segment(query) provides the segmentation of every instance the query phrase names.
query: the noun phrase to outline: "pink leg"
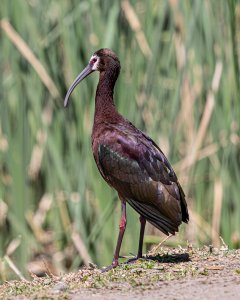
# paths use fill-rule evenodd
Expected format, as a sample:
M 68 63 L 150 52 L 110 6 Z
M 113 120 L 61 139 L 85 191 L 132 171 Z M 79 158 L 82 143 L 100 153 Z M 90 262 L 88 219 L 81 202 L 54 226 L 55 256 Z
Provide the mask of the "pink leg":
M 121 209 L 122 209 L 121 219 L 119 227 L 119 234 L 117 244 L 115 251 L 113 260 L 112 265 L 114 267 L 116 267 L 118 265 L 118 261 L 120 249 L 122 241 L 126 226 L 126 204 L 125 200 L 120 199 L 122 200 L 122 205 Z
M 102 270 L 103 272 L 108 271 L 111 269 L 117 267 L 119 263 L 118 264 L 119 254 L 120 250 L 122 241 L 126 226 L 126 201 L 120 197 L 121 201 L 121 219 L 119 227 L 119 234 L 117 243 L 112 264 L 111 266 L 107 267 Z

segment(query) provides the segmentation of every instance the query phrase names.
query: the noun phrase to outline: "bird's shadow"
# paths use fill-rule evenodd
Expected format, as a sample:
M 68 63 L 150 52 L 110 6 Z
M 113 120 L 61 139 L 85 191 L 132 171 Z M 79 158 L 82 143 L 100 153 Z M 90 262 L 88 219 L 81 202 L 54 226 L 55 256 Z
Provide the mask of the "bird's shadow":
M 137 261 L 139 260 L 144 261 L 151 260 L 160 263 L 175 263 L 175 264 L 183 262 L 187 262 L 191 261 L 188 253 L 178 253 L 174 254 L 164 254 L 150 255 L 146 255 L 139 259 L 136 257 L 131 258 L 127 261 L 122 264 L 124 265 L 133 264 Z M 101 271 L 101 272 L 105 272 L 109 271 L 114 268 L 113 267 L 111 264 L 110 266 L 102 268 Z M 125 258 L 127 257 L 121 256 L 119 257 L 121 258 Z
M 188 262 L 190 261 L 190 257 L 188 253 L 178 253 L 174 254 L 159 254 L 152 256 L 146 256 L 142 259 L 152 260 L 161 263 L 175 263 Z

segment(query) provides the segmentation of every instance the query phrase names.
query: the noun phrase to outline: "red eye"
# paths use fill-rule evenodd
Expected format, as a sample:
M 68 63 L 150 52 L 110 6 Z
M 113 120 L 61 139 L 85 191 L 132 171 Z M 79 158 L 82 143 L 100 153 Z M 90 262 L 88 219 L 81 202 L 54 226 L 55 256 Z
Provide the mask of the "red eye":
M 93 58 L 90 62 L 91 66 L 92 65 L 97 61 L 97 58 Z

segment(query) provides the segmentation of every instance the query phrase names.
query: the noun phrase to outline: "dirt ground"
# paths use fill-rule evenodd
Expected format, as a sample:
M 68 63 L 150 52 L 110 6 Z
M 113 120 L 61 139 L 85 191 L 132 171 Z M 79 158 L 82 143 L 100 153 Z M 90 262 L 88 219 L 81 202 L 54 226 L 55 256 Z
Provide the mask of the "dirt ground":
M 69 299 L 73 300 L 82 299 L 105 299 L 109 300 L 130 299 L 202 299 L 240 299 L 240 250 L 214 249 L 205 246 L 203 249 L 161 248 L 158 254 L 151 257 L 145 260 L 139 260 L 131 264 L 121 264 L 121 266 L 108 272 L 102 273 L 99 269 L 95 268 L 82 269 L 75 273 L 71 273 L 58 277 L 53 277 L 35 278 L 31 281 L 12 281 L 4 283 L 0 288 L 0 299 Z

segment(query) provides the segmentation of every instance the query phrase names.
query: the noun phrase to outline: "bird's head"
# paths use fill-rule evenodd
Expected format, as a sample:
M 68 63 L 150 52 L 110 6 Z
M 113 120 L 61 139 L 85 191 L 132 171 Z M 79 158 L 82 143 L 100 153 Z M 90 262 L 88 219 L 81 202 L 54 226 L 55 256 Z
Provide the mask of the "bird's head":
M 75 87 L 85 78 L 90 74 L 95 71 L 100 71 L 98 72 L 102 73 L 111 68 L 117 69 L 117 74 L 119 73 L 120 67 L 120 63 L 118 58 L 114 52 L 111 49 L 105 48 L 97 51 L 92 55 L 90 59 L 88 64 L 83 70 L 76 78 L 70 87 L 65 97 L 64 104 L 65 108 L 67 106 L 68 102 L 68 100 Z

